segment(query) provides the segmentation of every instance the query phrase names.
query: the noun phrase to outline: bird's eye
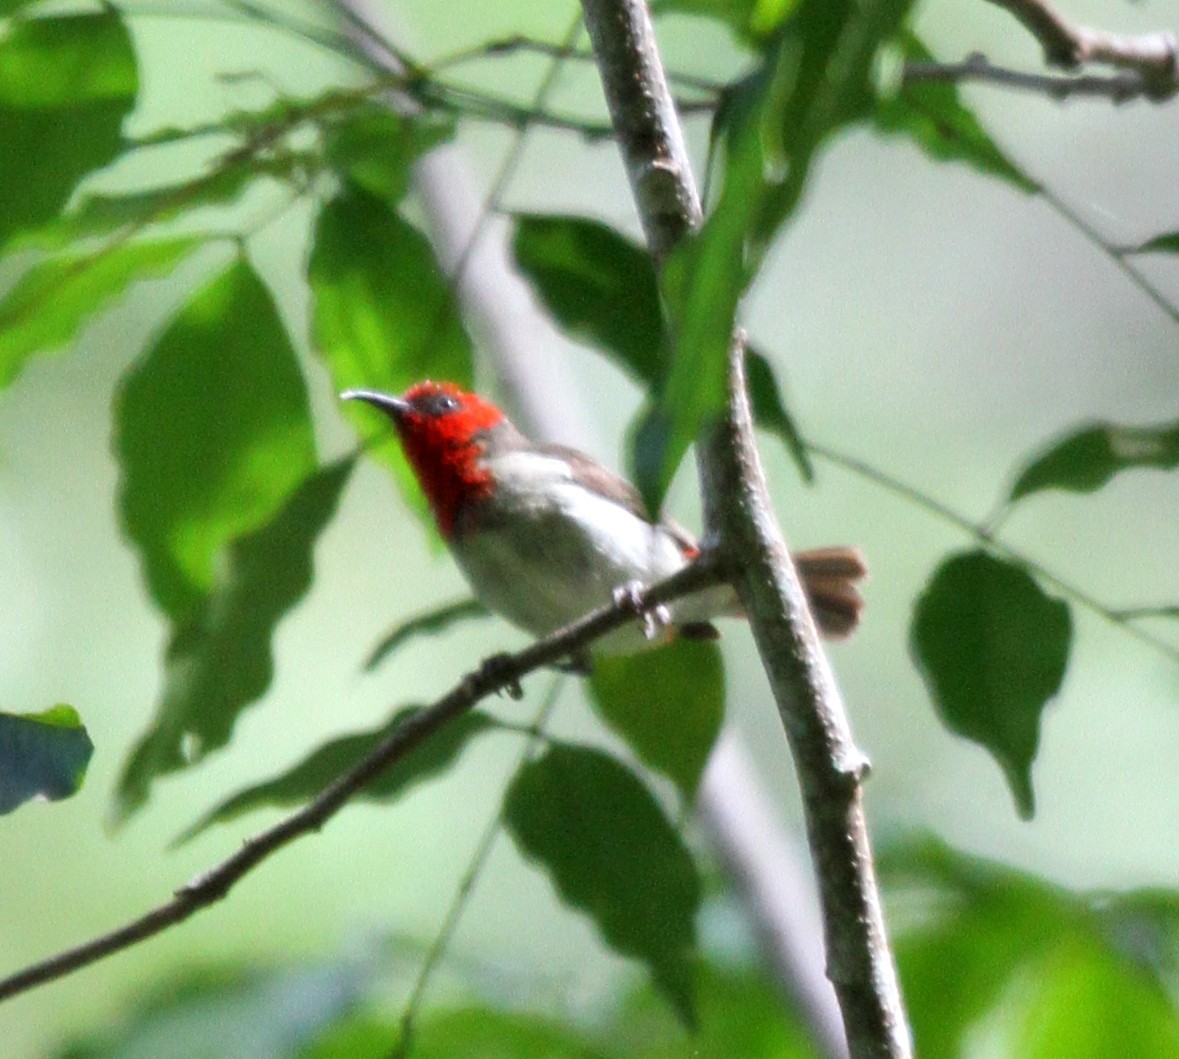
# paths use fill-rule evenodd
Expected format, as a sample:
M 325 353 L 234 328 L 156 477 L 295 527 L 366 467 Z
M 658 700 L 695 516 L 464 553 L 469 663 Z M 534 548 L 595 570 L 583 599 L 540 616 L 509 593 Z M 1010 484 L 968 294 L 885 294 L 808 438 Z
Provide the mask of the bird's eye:
M 435 393 L 430 396 L 422 410 L 428 415 L 434 417 L 441 417 L 457 410 L 460 406 L 460 402 L 453 396 L 443 393 Z

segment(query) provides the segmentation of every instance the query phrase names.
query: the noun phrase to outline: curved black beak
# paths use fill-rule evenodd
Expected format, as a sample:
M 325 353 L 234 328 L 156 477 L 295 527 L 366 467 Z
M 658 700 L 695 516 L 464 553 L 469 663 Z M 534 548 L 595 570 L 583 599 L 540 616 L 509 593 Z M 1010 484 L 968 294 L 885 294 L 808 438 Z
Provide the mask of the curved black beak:
M 342 400 L 356 400 L 363 401 L 382 410 L 396 420 L 402 415 L 410 410 L 410 403 L 399 397 L 372 390 L 362 389 L 350 389 L 339 394 Z

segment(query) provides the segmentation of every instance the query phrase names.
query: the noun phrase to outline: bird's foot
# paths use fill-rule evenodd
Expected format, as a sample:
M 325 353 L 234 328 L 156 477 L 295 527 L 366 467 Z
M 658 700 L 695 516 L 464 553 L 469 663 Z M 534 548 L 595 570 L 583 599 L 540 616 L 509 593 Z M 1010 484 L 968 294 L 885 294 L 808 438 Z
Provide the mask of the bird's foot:
M 523 698 L 523 691 L 519 678 L 516 674 L 513 657 L 506 653 L 499 653 L 487 657 L 480 664 L 475 678 L 482 684 L 494 684 L 499 694 L 507 694 L 513 701 Z
M 660 604 L 653 607 L 644 606 L 641 595 L 645 587 L 640 581 L 631 581 L 617 587 L 612 592 L 614 606 L 631 611 L 640 621 L 644 637 L 649 640 L 655 639 L 671 622 L 670 612 L 666 605 Z

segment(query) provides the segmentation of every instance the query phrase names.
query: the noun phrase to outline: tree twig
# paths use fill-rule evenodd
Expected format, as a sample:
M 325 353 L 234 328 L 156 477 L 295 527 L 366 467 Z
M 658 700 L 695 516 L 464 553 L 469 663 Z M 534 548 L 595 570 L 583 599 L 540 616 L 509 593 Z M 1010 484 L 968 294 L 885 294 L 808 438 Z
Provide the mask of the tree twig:
M 699 464 L 708 533 L 724 553 L 739 558 L 738 586 L 783 722 L 802 786 L 808 836 L 822 901 L 828 956 L 828 974 L 836 988 L 852 1059 L 909 1057 L 911 1045 L 895 968 L 886 938 L 861 799 L 861 781 L 867 764 L 853 743 L 842 702 L 770 503 L 755 442 L 744 376 L 744 336 L 738 333 L 731 344 L 729 401 L 723 421 L 699 446 Z M 646 6 L 641 0 L 582 0 L 587 26 L 648 243 L 657 263 L 701 222 L 701 207 Z
M 1154 99 L 1168 98 L 1179 91 L 1179 48 L 1174 34 L 1160 31 L 1136 35 L 1122 35 L 1072 23 L 1057 12 L 1047 0 L 990 0 L 996 5 L 1010 12 L 1042 44 L 1047 64 L 1069 69 L 1094 62 L 1134 71 L 1142 78 L 1145 94 Z
M 902 76 L 903 85 L 933 82 L 950 83 L 980 82 L 1044 95 L 1057 102 L 1079 96 L 1105 98 L 1118 105 L 1144 97 L 1156 101 L 1160 99 L 1138 71 L 1125 71 L 1108 75 L 1082 75 L 1076 76 L 1030 73 L 993 65 L 983 54 L 975 52 L 958 63 L 911 61 L 905 63 Z
M 296 839 L 319 829 L 356 795 L 426 739 L 494 692 L 513 691 L 524 677 L 539 668 L 562 661 L 584 649 L 605 634 L 635 619 L 635 615 L 725 579 L 725 566 L 717 555 L 705 552 L 695 563 L 660 583 L 640 592 L 636 604 L 622 603 L 600 609 L 516 653 L 493 656 L 465 676 L 441 698 L 404 721 L 355 766 L 324 787 L 316 797 L 272 827 L 247 840 L 234 855 L 180 887 L 169 901 L 115 930 L 28 967 L 0 981 L 0 1001 L 70 973 L 164 931 L 226 896 L 235 884 L 273 854 Z

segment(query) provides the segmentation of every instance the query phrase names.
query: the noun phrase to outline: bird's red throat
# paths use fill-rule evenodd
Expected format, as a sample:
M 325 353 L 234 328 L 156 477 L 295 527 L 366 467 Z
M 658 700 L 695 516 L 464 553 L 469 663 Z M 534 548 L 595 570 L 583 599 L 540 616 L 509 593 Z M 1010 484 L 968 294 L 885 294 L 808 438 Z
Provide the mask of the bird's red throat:
M 484 499 L 492 493 L 494 486 L 492 474 L 482 463 L 487 432 L 503 420 L 503 415 L 494 405 L 454 387 L 454 395 L 460 402 L 460 408 L 444 416 L 430 416 L 410 410 L 399 417 L 397 424 L 403 447 L 430 505 L 441 533 L 447 540 L 453 536 L 460 513 L 464 507 Z M 412 401 L 412 389 L 405 396 Z

